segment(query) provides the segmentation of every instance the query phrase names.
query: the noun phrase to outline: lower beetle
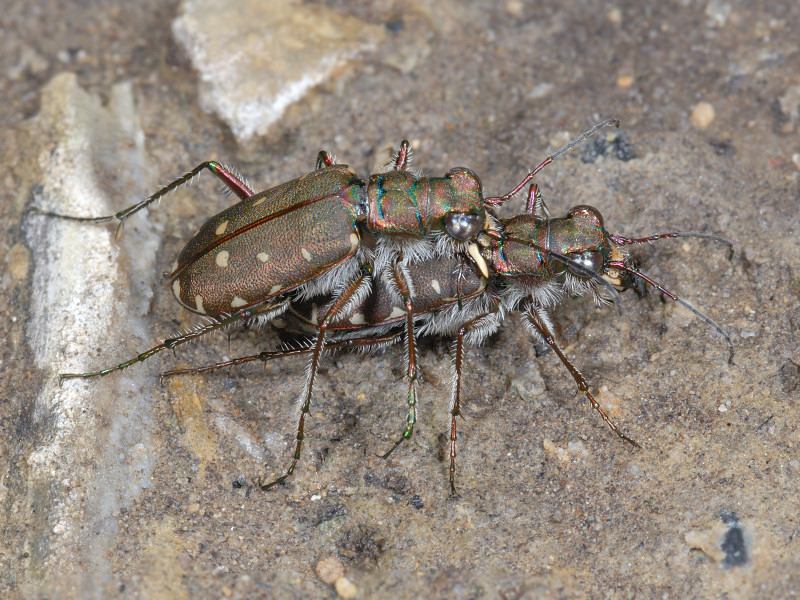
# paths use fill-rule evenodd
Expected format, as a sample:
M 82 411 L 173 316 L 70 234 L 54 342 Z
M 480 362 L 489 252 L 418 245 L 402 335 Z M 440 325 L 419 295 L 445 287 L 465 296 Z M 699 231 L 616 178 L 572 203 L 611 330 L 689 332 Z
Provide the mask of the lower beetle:
M 478 239 L 489 277 L 474 262 L 458 256 L 420 261 L 407 267 L 408 279 L 413 289 L 413 317 L 403 296 L 385 282 L 379 281 L 375 289 L 329 323 L 325 349 L 362 349 L 379 347 L 405 339 L 409 347 L 408 378 L 416 378 L 414 333 L 455 337 L 453 387 L 450 408 L 450 489 L 455 494 L 456 419 L 461 409 L 464 343 L 482 344 L 498 327 L 508 313 L 518 313 L 535 340 L 546 343 L 563 363 L 590 404 L 619 438 L 635 446 L 639 445 L 619 429 L 591 393 L 587 381 L 559 348 L 548 312 L 565 293 L 576 295 L 590 293 L 598 304 L 616 301 L 616 290 L 638 288 L 645 282 L 695 314 L 723 337 L 729 348 L 729 363 L 735 353 L 730 338 L 714 321 L 637 269 L 624 249 L 626 245 L 640 244 L 666 238 L 689 237 L 709 239 L 727 245 L 732 253 L 732 243 L 716 235 L 692 232 L 674 232 L 629 239 L 606 231 L 600 211 L 584 204 L 570 209 L 564 218 L 550 218 L 535 186 L 530 193 L 529 211 L 509 219 L 497 219 L 491 228 L 483 231 Z M 318 331 L 320 326 L 318 315 L 328 314 L 335 300 L 323 297 L 292 305 L 289 313 Z M 267 360 L 307 353 L 319 356 L 312 344 L 304 348 L 261 353 L 202 368 L 171 371 L 164 375 L 195 373 L 255 360 Z M 284 474 L 261 486 L 265 490 L 288 479 L 300 458 L 305 418 L 310 409 L 307 401 L 301 404 L 293 460 Z M 384 457 L 412 434 L 416 418 L 416 397 L 410 394 L 406 430 Z

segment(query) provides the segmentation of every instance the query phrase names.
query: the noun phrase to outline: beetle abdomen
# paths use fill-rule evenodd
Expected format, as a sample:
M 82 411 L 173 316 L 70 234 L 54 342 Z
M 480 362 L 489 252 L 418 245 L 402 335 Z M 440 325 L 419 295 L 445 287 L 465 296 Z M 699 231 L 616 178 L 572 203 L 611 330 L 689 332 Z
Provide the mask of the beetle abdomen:
M 247 198 L 210 219 L 182 251 L 173 274 L 173 292 L 180 303 L 193 312 L 214 316 L 256 304 L 293 289 L 315 278 L 352 256 L 361 244 L 355 221 L 357 209 L 350 197 L 350 187 L 355 184 L 349 167 L 338 165 L 318 171 Z

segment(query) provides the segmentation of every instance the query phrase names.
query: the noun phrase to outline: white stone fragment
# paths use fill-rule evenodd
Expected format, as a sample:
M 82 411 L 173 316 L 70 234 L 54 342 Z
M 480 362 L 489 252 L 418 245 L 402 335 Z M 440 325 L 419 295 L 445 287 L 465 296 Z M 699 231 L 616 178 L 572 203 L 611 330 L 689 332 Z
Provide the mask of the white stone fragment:
M 260 0 L 185 0 L 180 16 L 173 22 L 172 31 L 176 38 L 185 48 L 200 78 L 200 102 L 204 110 L 218 114 L 230 127 L 240 142 L 263 134 L 283 115 L 288 106 L 300 99 L 313 87 L 326 80 L 360 55 L 376 48 L 385 35 L 383 28 L 365 23 L 354 17 L 343 15 L 320 3 L 308 4 L 295 0 L 264 1 Z

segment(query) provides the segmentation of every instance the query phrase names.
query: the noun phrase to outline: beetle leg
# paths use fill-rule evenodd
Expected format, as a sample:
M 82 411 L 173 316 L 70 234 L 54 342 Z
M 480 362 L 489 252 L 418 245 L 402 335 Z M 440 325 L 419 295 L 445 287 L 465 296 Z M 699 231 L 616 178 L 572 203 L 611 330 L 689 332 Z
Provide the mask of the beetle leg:
M 539 335 L 554 351 L 562 363 L 573 377 L 579 389 L 586 397 L 592 406 L 611 429 L 618 437 L 636 447 L 641 447 L 638 443 L 626 435 L 610 418 L 603 408 L 591 394 L 588 385 L 580 372 L 563 353 L 557 344 L 553 335 L 546 321 L 546 314 L 543 309 L 530 305 L 525 313 L 525 317 Z
M 538 184 L 532 184 L 530 187 L 528 197 L 526 204 L 526 212 L 536 217 L 539 217 L 546 220 L 550 218 L 550 213 L 540 193 Z
M 402 171 L 407 169 L 410 159 L 410 145 L 408 140 L 403 140 L 397 153 L 395 159 L 393 169 Z
M 526 175 L 521 182 L 510 191 L 502 196 L 485 198 L 486 203 L 493 206 L 499 206 L 506 202 L 517 194 L 532 180 L 534 176 L 546 166 L 551 163 L 553 158 L 549 157 Z
M 286 298 L 277 303 L 251 307 L 238 311 L 232 314 L 195 327 L 184 333 L 173 338 L 166 339 L 156 346 L 142 353 L 131 359 L 113 367 L 94 372 L 78 373 L 60 373 L 60 380 L 79 378 L 86 379 L 105 375 L 122 370 L 135 364 L 146 360 L 152 356 L 166 349 L 172 349 L 189 341 L 196 339 L 214 331 L 227 327 L 240 321 L 259 316 L 268 320 L 277 316 L 286 310 L 290 303 L 290 299 Z
M 237 366 L 243 364 L 260 360 L 265 363 L 272 360 L 313 353 L 313 347 L 309 345 L 302 347 L 271 351 L 263 351 L 255 354 L 237 358 L 202 367 L 170 370 L 161 374 L 161 378 L 179 375 L 195 375 L 226 367 Z M 398 342 L 401 337 L 401 333 L 393 333 L 384 335 L 372 337 L 367 336 L 342 340 L 335 342 L 325 343 L 324 351 L 346 349 L 363 350 L 367 351 L 387 346 Z
M 241 199 L 245 199 L 253 195 L 253 192 L 245 182 L 223 165 L 215 161 L 207 161 L 197 166 L 182 176 L 163 187 L 143 201 L 122 210 L 112 215 L 97 217 L 78 217 L 44 210 L 37 207 L 32 207 L 28 210 L 47 216 L 67 220 L 88 223 L 93 223 L 115 221 L 119 222 L 118 230 L 127 218 L 159 200 L 172 191 L 188 183 L 204 169 L 208 169 L 220 179 L 232 193 Z
M 214 161 L 210 161 L 202 164 L 209 168 L 222 182 L 231 192 L 241 200 L 244 200 L 255 194 L 240 174 L 232 169 Z
M 478 326 L 488 317 L 493 316 L 497 313 L 498 309 L 495 305 L 490 311 L 480 314 L 462 324 L 458 331 L 453 352 L 454 364 L 453 386 L 450 410 L 451 419 L 450 438 L 450 463 L 449 478 L 451 494 L 456 495 L 455 478 L 457 430 L 457 423 L 456 418 L 461 415 L 461 384 L 463 364 L 463 354 L 464 339 L 469 330 Z
M 612 118 L 597 124 L 585 131 L 576 138 L 572 140 L 548 157 L 534 169 L 530 170 L 520 183 L 508 193 L 498 197 L 489 197 L 485 198 L 485 203 L 494 206 L 500 206 L 518 193 L 532 180 L 535 175 L 556 158 L 567 152 L 604 127 L 611 126 L 619 127 L 620 120 Z
M 365 265 L 362 269 L 361 275 L 345 287 L 337 297 L 319 324 L 319 329 L 315 344 L 311 352 L 311 359 L 306 368 L 306 375 L 305 384 L 297 403 L 299 415 L 295 438 L 296 442 L 295 451 L 289 467 L 285 473 L 269 483 L 260 484 L 261 490 L 267 490 L 278 484 L 282 484 L 293 472 L 300 457 L 301 449 L 304 436 L 304 424 L 306 415 L 310 413 L 310 403 L 314 382 L 322 352 L 325 347 L 325 337 L 327 330 L 339 313 L 347 314 L 350 308 L 357 305 L 371 289 L 371 265 Z
M 403 441 L 411 438 L 417 418 L 416 412 L 417 400 L 417 385 L 419 378 L 419 370 L 417 364 L 415 331 L 414 324 L 414 314 L 412 302 L 412 290 L 408 274 L 399 263 L 395 263 L 392 268 L 392 276 L 405 305 L 406 319 L 405 335 L 407 356 L 407 377 L 409 386 L 408 391 L 408 405 L 407 424 L 401 436 L 387 452 L 381 456 L 386 460 L 391 454 Z
M 321 150 L 318 155 L 315 167 L 315 170 L 319 170 L 326 167 L 330 167 L 336 165 L 335 160 L 326 150 Z

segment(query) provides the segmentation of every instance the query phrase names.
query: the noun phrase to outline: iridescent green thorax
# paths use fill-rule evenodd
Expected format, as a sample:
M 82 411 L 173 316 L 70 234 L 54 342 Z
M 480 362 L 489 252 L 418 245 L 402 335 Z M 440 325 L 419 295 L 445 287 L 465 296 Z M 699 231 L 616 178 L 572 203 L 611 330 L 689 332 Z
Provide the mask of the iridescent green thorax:
M 523 214 L 506 221 L 502 230 L 500 237 L 493 240 L 491 248 L 491 270 L 499 274 L 512 276 L 517 275 L 543 276 L 547 273 L 541 253 L 536 247 L 545 248 L 547 235 L 546 221 L 529 214 Z
M 549 248 L 561 254 L 582 253 L 589 251 L 601 251 L 606 259 L 610 258 L 611 248 L 605 231 L 603 227 L 582 219 L 568 217 L 549 220 Z
M 570 210 L 565 218 L 546 219 L 526 213 L 505 221 L 501 230 L 500 236 L 494 239 L 491 246 L 492 269 L 497 273 L 510 276 L 550 277 L 564 270 L 564 263 L 549 255 L 550 251 L 568 258 L 581 257 L 589 253 L 599 253 L 604 262 L 611 259 L 612 249 L 600 213 L 590 207 L 580 206 Z
M 482 186 L 478 177 L 466 169 L 456 169 L 441 177 L 419 178 L 406 171 L 397 170 L 371 175 L 367 185 L 367 228 L 377 235 L 404 235 L 424 237 L 429 231 L 444 231 L 443 219 L 450 213 L 482 214 L 483 208 Z
M 368 205 L 367 216 L 367 227 L 370 231 L 391 234 L 405 234 L 419 236 L 425 232 L 423 217 L 428 194 L 427 180 L 417 178 L 405 171 L 390 171 L 385 173 L 375 174 L 370 177 L 367 190 Z

